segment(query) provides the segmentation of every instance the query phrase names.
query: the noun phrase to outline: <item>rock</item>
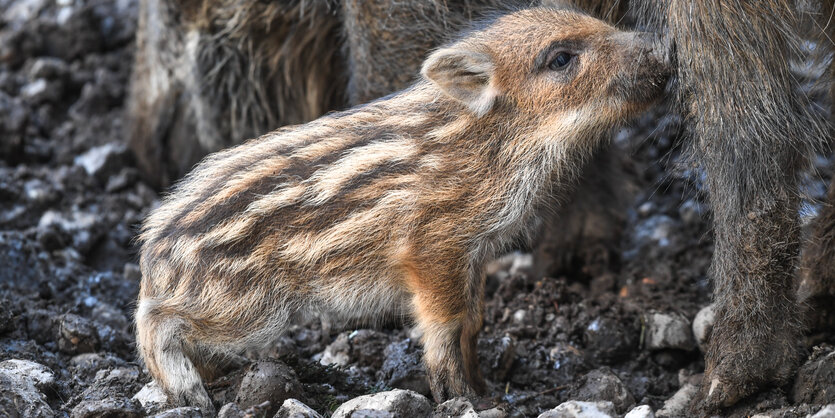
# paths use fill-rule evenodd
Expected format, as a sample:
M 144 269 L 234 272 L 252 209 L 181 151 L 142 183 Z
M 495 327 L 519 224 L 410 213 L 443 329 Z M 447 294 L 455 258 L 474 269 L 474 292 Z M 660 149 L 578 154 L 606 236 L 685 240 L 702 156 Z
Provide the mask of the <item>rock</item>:
M 156 414 L 151 417 L 155 418 L 202 418 L 203 415 L 200 409 L 196 407 L 180 407 L 178 408 L 170 409 Z
M 0 235 L 0 267 L 0 283 L 26 291 L 36 291 L 40 282 L 48 275 L 49 267 L 38 255 L 42 250 L 38 243 L 24 237 L 21 232 L 3 231 Z
M 64 314 L 59 319 L 59 331 L 58 346 L 60 350 L 70 354 L 90 352 L 94 352 L 98 344 L 97 334 L 89 321 L 82 317 L 72 314 Z
M 273 360 L 263 360 L 251 364 L 241 381 L 235 403 L 244 409 L 262 404 L 267 401 L 271 403 L 267 411 L 267 415 L 273 415 L 285 399 L 298 398 L 304 394 L 296 374 L 292 369 L 283 363 Z
M 241 418 L 244 416 L 244 412 L 234 403 L 228 403 L 223 405 L 218 412 L 218 418 Z
M 0 364 L 0 372 L 31 381 L 37 389 L 42 391 L 52 388 L 55 383 L 55 374 L 47 367 L 35 362 L 24 360 L 13 359 L 4 361 Z
M 56 79 L 60 79 L 66 76 L 68 72 L 68 67 L 66 63 L 60 59 L 52 57 L 41 57 L 36 59 L 30 68 L 28 74 L 28 78 L 32 80 L 39 79 L 45 79 L 49 80 Z
M 327 346 L 321 354 L 319 361 L 324 366 L 334 365 L 339 366 L 346 366 L 350 361 L 350 344 L 348 340 L 348 333 L 343 332 L 339 334 L 335 340 Z
M 77 375 L 81 377 L 94 377 L 98 371 L 107 368 L 123 367 L 127 365 L 125 361 L 111 354 L 89 353 L 84 353 L 74 356 L 70 361 L 71 365 L 75 367 Z
M 78 404 L 72 411 L 70 415 L 73 418 L 89 418 L 110 417 L 131 418 L 144 416 L 143 410 L 139 402 L 126 398 L 107 398 L 100 400 L 85 400 Z
M 415 391 L 429 397 L 431 392 L 429 386 L 427 376 L 422 361 L 422 350 L 410 339 L 405 339 L 401 341 L 389 344 L 384 350 L 385 360 L 382 365 L 379 374 L 379 378 L 384 381 L 388 387 Z
M 586 347 L 593 347 L 593 349 L 585 350 L 583 354 L 591 364 L 611 364 L 628 357 L 637 344 L 637 336 L 641 334 L 638 330 L 621 323 L 614 319 L 606 317 L 600 317 L 591 321 L 584 331 L 584 341 Z
M 26 324 L 27 332 L 30 338 L 41 344 L 56 340 L 58 321 L 54 312 L 42 309 L 33 309 L 26 317 Z
M 20 96 L 27 102 L 35 105 L 46 102 L 54 102 L 58 100 L 62 93 L 62 89 L 59 83 L 49 82 L 42 77 L 24 85 L 21 89 Z
M 508 413 L 501 407 L 495 407 L 490 409 L 481 411 L 478 412 L 478 418 L 508 418 Z
M 46 206 L 60 199 L 59 198 L 58 194 L 50 185 L 39 179 L 32 179 L 25 182 L 23 186 L 23 193 L 27 200 L 37 206 L 41 207 Z
M 295 399 L 286 399 L 279 409 L 274 418 L 322 418 L 322 415 L 321 415 L 311 408 L 303 403 Z
M 101 223 L 100 215 L 94 213 L 75 210 L 66 213 L 50 209 L 43 213 L 38 223 L 38 230 L 53 228 L 58 228 L 66 236 L 71 237 L 73 248 L 82 253 L 86 253 L 90 251 L 102 235 L 106 232 Z
M 129 152 L 124 144 L 109 143 L 104 145 L 92 148 L 83 154 L 76 157 L 74 161 L 75 165 L 83 167 L 88 174 L 97 178 L 103 183 L 110 177 L 118 173 L 127 163 Z
M 711 304 L 703 308 L 698 312 L 693 321 L 692 329 L 695 340 L 700 350 L 705 351 L 707 341 L 712 331 L 713 325 L 715 321 L 715 305 Z
M 826 404 L 830 404 L 835 403 L 835 349 L 815 347 L 808 361 L 799 368 L 795 380 L 792 397 L 795 403 Z
M 525 321 L 527 317 L 527 311 L 523 309 L 519 309 L 514 312 L 512 316 L 512 320 L 515 325 L 524 325 Z
M 811 418 L 835 418 L 835 404 L 830 404 L 821 409 L 820 411 L 811 416 Z
M 109 193 L 113 193 L 121 191 L 133 185 L 139 178 L 139 172 L 134 168 L 128 167 L 123 169 L 116 175 L 109 178 L 104 189 Z
M 433 410 L 431 404 L 427 398 L 413 391 L 396 389 L 395 390 L 360 396 L 350 400 L 344 403 L 337 408 L 330 418 L 347 418 L 356 416 L 355 413 L 359 411 L 374 411 L 388 413 L 392 416 L 404 416 L 416 417 L 429 416 Z
M 554 383 L 560 385 L 570 383 L 574 381 L 576 376 L 580 375 L 583 371 L 587 370 L 587 368 L 583 354 L 577 348 L 565 343 L 559 343 L 549 351 L 549 357 L 552 364 L 552 368 L 557 371 L 557 376 Z
M 432 414 L 432 418 L 479 418 L 479 415 L 475 411 L 472 405 L 466 397 L 459 397 L 457 398 L 451 399 L 437 406 Z
M 539 415 L 538 418 L 612 418 L 616 416 L 614 405 L 610 402 L 590 402 L 576 401 L 572 400 L 561 404 L 555 408 Z
M 128 320 L 122 311 L 105 302 L 97 302 L 93 308 L 92 313 L 92 318 L 97 322 L 111 327 L 115 329 L 128 329 Z
M 680 388 L 671 398 L 666 401 L 661 409 L 657 411 L 656 415 L 658 418 L 688 416 L 689 414 L 689 407 L 692 400 L 696 395 L 698 391 L 698 386 L 690 383 L 686 383 L 680 387 Z
M 40 389 L 51 387 L 55 381 L 54 375 L 51 370 L 40 364 L 23 360 L 7 360 L 0 363 L 0 416 L 49 417 L 55 416 L 54 412 L 46 402 L 46 397 Z
M 390 412 L 385 411 L 373 410 L 362 409 L 354 411 L 351 415 L 351 418 L 398 418 L 398 416 Z
M 385 357 L 384 350 L 389 345 L 390 339 L 389 335 L 373 330 L 362 329 L 353 331 L 341 332 L 334 341 L 325 348 L 319 360 L 321 365 L 333 365 L 346 366 L 351 363 L 363 367 L 369 367 L 379 370 Z
M 634 399 L 618 376 L 613 373 L 607 368 L 593 370 L 583 376 L 571 390 L 569 396 L 572 399 L 583 401 L 607 401 L 611 403 L 619 413 L 625 412 L 627 408 L 635 403 Z
M 652 350 L 673 348 L 674 349 L 691 350 L 695 348 L 695 344 L 689 321 L 684 317 L 676 313 L 649 312 L 645 317 L 647 329 L 646 340 L 646 347 Z
M 159 412 L 167 405 L 168 401 L 167 396 L 161 387 L 157 383 L 156 381 L 152 381 L 147 384 L 138 392 L 132 398 L 140 403 L 146 414 L 153 414 Z
M 648 405 L 640 405 L 630 410 L 623 418 L 655 418 L 655 414 L 653 412 L 652 408 Z
M 128 394 L 138 392 L 142 386 L 139 381 L 139 370 L 135 367 L 122 367 L 109 370 L 101 370 L 96 373 L 94 382 L 83 391 L 79 397 L 81 401 L 72 410 L 70 416 L 74 418 L 87 418 L 112 416 L 125 417 L 137 417 L 146 415 L 139 401 L 129 398 Z

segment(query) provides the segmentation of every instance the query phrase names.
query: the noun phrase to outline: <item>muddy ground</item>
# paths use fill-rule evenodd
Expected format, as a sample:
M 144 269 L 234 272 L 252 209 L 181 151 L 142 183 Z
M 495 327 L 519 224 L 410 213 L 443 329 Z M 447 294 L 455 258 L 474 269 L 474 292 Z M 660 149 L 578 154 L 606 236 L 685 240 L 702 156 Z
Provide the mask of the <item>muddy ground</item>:
M 137 396 L 150 379 L 136 359 L 131 323 L 140 276 L 133 239 L 142 218 L 158 203 L 159 195 L 142 181 L 121 136 L 123 105 L 130 71 L 137 4 L 135 0 L 0 0 L 0 413 L 4 416 L 139 416 L 165 410 L 150 384 Z M 637 191 L 627 212 L 625 231 L 615 262 L 604 265 L 580 265 L 553 278 L 533 274 L 534 259 L 520 251 L 492 264 L 488 282 L 487 311 L 479 351 L 491 393 L 471 403 L 484 416 L 536 416 L 569 400 L 611 401 L 615 414 L 623 414 L 638 405 L 648 405 L 659 415 L 683 415 L 672 395 L 686 401 L 703 368 L 703 358 L 690 327 L 699 310 L 709 304 L 710 284 L 706 275 L 712 249 L 709 213 L 698 167 L 681 164 L 681 121 L 661 108 L 621 131 L 614 142 L 626 157 Z M 208 385 L 218 407 L 231 403 L 253 415 L 267 416 L 287 397 L 296 398 L 327 417 L 343 402 L 360 395 L 402 388 L 429 395 L 415 334 L 408 324 L 391 324 L 381 329 L 348 329 L 324 333 L 319 322 L 296 326 L 266 353 L 248 353 L 253 361 Z M 806 416 L 835 401 L 835 333 L 812 334 L 803 343 L 808 356 L 794 383 L 759 394 L 727 412 L 730 416 Z M 831 159 L 818 156 L 803 183 L 806 198 L 800 213 L 806 223 L 819 209 L 831 171 Z M 824 87 L 809 81 L 820 70 L 799 64 L 798 76 L 825 113 Z M 167 416 L 190 416 L 195 410 L 175 410 Z M 227 406 L 224 412 L 234 415 L 235 407 Z

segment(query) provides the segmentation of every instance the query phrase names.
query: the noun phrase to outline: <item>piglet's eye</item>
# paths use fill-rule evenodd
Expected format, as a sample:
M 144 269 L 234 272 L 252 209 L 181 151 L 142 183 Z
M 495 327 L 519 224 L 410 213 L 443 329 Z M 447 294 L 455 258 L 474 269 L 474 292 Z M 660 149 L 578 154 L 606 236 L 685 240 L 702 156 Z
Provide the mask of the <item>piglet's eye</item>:
M 548 65 L 549 69 L 556 71 L 564 69 L 570 62 L 573 56 L 567 52 L 559 52 L 556 56 Z

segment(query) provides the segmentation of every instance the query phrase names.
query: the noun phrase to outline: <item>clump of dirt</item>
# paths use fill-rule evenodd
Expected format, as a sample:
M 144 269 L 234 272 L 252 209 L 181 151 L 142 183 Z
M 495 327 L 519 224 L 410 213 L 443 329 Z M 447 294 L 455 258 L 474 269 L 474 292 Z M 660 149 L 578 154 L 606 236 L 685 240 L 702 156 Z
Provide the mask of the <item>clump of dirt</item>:
M 160 196 L 141 180 L 121 133 L 123 107 L 132 60 L 137 0 L 0 0 L 0 391 L 5 399 L 28 399 L 33 415 L 99 416 L 105 413 L 135 417 L 164 409 L 136 357 L 131 322 L 140 277 L 133 240 L 139 224 Z M 710 287 L 707 275 L 713 244 L 701 170 L 682 162 L 682 120 L 662 107 L 618 133 L 615 143 L 633 162 L 641 191 L 629 209 L 618 269 L 591 269 L 594 275 L 570 271 L 556 277 L 536 277 L 529 254 L 515 253 L 496 261 L 490 269 L 484 331 L 477 347 L 490 393 L 472 402 L 476 411 L 492 409 L 514 416 L 535 416 L 568 400 L 611 401 L 618 414 L 643 403 L 656 410 L 676 407 L 668 400 L 682 388 L 694 383 L 705 365 L 689 327 L 696 314 L 709 303 Z M 233 401 L 240 404 L 227 410 L 274 411 L 280 404 L 264 405 L 261 398 L 242 396 L 241 384 L 259 385 L 258 376 L 277 376 L 290 386 L 266 386 L 274 393 L 288 393 L 325 415 L 356 396 L 400 387 L 429 395 L 417 332 L 407 324 L 391 324 L 381 330 L 344 330 L 332 336 L 316 321 L 295 326 L 266 353 L 250 353 L 230 374 L 208 384 L 218 407 Z M 833 400 L 832 333 L 810 338 L 818 346 L 802 367 L 793 386 L 761 393 L 729 411 L 734 417 L 766 412 L 774 416 L 806 416 Z M 804 177 L 803 219 L 811 219 L 824 197 L 827 182 L 812 174 Z M 830 176 L 830 160 L 821 156 L 812 171 Z M 824 97 L 823 88 L 810 82 L 805 86 L 814 97 Z M 176 414 L 196 413 L 184 408 Z

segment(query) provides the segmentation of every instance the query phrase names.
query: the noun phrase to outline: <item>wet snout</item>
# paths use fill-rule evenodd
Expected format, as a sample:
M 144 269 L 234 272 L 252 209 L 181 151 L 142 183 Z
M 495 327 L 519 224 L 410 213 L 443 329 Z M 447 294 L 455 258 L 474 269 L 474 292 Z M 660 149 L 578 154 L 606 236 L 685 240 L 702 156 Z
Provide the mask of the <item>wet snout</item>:
M 672 49 L 670 39 L 654 33 L 642 32 L 621 32 L 613 35 L 612 40 L 615 45 L 615 50 L 620 51 L 615 67 L 619 69 L 618 74 L 614 76 L 609 90 L 612 95 L 625 99 L 631 105 L 648 105 L 660 98 L 664 91 L 672 72 L 671 59 Z
M 622 51 L 623 57 L 627 62 L 631 60 L 633 61 L 632 65 L 647 66 L 645 65 L 657 66 L 656 70 L 663 72 L 670 72 L 672 49 L 671 42 L 669 37 L 665 37 L 655 33 L 647 32 L 620 32 L 613 36 L 613 40 L 616 45 L 617 50 Z

